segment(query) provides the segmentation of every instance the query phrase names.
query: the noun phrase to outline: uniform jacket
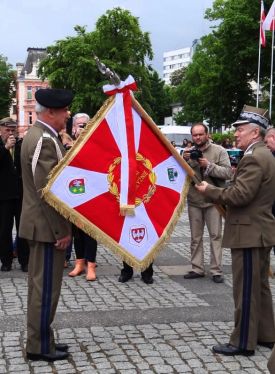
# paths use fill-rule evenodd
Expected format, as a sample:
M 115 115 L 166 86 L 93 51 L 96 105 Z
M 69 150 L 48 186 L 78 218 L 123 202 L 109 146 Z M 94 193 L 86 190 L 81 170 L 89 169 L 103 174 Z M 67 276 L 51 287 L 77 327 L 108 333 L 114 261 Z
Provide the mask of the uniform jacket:
M 0 200 L 4 200 L 17 199 L 22 196 L 21 168 L 20 161 L 20 144 L 18 141 L 12 151 L 13 153 L 13 157 L 9 150 L 6 149 L 0 136 L 0 181 L 1 179 L 0 188 Z
M 55 242 L 71 233 L 71 224 L 41 198 L 41 192 L 47 183 L 47 177 L 49 173 L 58 162 L 56 148 L 52 138 L 43 138 L 42 146 L 39 158 L 37 164 L 34 177 L 32 173 L 32 161 L 34 152 L 38 141 L 45 131 L 58 141 L 59 147 L 64 155 L 65 151 L 62 144 L 51 130 L 38 121 L 34 125 L 28 132 L 24 138 L 21 151 L 21 159 L 23 183 L 24 190 L 22 210 L 20 224 L 20 236 L 29 240 L 44 242 Z
M 206 148 L 203 152 L 203 157 L 207 159 L 211 163 L 206 176 L 201 170 L 199 163 L 195 160 L 190 159 L 188 162 L 194 171 L 199 180 L 204 180 L 213 185 L 217 184 L 220 186 L 224 186 L 226 180 L 230 180 L 233 175 L 229 157 L 227 152 L 222 146 L 214 144 L 209 142 Z M 211 203 L 191 185 L 189 190 L 188 197 L 188 203 L 193 206 L 201 208 L 205 208 L 214 205 Z
M 223 243 L 223 247 L 236 248 L 268 247 L 275 245 L 275 219 L 272 213 L 272 205 L 275 198 L 275 160 L 270 151 L 262 141 L 253 145 L 240 161 L 237 168 L 232 185 L 226 188 L 219 188 L 208 185 L 205 195 L 213 201 L 220 204 L 226 204 L 227 210 L 224 230 Z

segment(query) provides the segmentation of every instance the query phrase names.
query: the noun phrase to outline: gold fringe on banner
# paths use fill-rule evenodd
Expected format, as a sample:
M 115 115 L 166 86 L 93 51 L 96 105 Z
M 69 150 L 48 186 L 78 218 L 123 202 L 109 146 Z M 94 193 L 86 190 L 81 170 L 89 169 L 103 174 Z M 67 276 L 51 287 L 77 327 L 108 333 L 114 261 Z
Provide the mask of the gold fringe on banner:
M 139 271 L 144 271 L 152 263 L 164 246 L 170 237 L 185 207 L 186 199 L 191 179 L 187 177 L 181 196 L 180 201 L 175 212 L 171 218 L 167 226 L 168 227 L 164 232 L 150 252 L 142 261 L 138 261 L 132 254 L 128 252 L 118 243 L 79 213 L 71 209 L 54 195 L 49 189 L 48 185 L 43 191 L 44 198 L 47 202 L 50 205 L 63 216 L 76 226 L 105 246 L 111 250 L 114 254 L 119 256 L 122 260 L 134 268 Z
M 149 115 L 143 109 L 132 95 L 132 104 L 134 108 L 139 114 L 148 124 L 152 129 L 157 137 L 162 141 L 186 172 L 187 177 L 181 193 L 180 200 L 166 228 L 161 236 L 148 255 L 141 261 L 138 260 L 130 253 L 118 243 L 79 213 L 65 204 L 54 195 L 50 190 L 54 182 L 62 171 L 78 153 L 88 139 L 105 117 L 107 113 L 111 108 L 114 103 L 115 96 L 112 96 L 107 99 L 95 116 L 91 119 L 71 149 L 67 152 L 65 156 L 56 166 L 49 175 L 49 181 L 47 185 L 42 191 L 42 195 L 47 203 L 50 205 L 68 220 L 108 248 L 117 255 L 124 261 L 134 268 L 140 271 L 144 270 L 152 263 L 171 235 L 180 217 L 185 206 L 186 199 L 190 183 L 193 176 L 194 172 L 160 131 Z M 128 214 L 134 212 L 135 206 L 126 206 L 125 211 L 123 207 L 122 213 Z M 154 175 L 150 176 L 152 180 Z

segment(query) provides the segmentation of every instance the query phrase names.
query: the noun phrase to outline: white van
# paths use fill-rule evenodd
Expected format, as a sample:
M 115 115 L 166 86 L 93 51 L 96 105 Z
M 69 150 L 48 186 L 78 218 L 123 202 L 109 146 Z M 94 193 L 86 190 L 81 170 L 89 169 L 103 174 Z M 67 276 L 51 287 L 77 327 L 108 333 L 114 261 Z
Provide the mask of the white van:
M 191 140 L 192 142 L 191 127 L 192 126 L 179 126 L 167 125 L 165 126 L 158 126 L 161 131 L 170 141 L 170 142 L 174 141 L 176 145 L 176 147 L 181 155 L 183 150 L 182 146 L 183 142 L 184 139 Z

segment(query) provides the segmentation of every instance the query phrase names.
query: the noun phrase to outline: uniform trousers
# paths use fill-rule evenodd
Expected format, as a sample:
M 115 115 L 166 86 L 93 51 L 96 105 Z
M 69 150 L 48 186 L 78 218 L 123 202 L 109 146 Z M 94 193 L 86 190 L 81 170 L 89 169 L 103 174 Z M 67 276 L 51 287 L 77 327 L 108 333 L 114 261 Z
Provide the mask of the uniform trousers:
M 30 353 L 39 354 L 46 354 L 55 352 L 54 334 L 51 325 L 55 315 L 58 302 L 60 296 L 62 281 L 65 256 L 65 251 L 56 249 L 53 243 L 45 243 L 29 241 L 30 252 L 28 278 L 28 290 L 27 329 L 27 340 L 26 351 Z
M 191 257 L 192 271 L 202 275 L 204 274 L 204 259 L 203 238 L 205 223 L 209 232 L 210 244 L 210 273 L 213 275 L 218 275 L 222 274 L 222 249 L 221 245 L 222 237 L 222 218 L 215 206 L 211 206 L 204 208 L 196 207 L 188 204 L 188 211 L 191 234 Z
M 25 239 L 18 236 L 20 222 L 20 218 L 22 209 L 22 199 L 18 199 L 16 202 L 15 215 L 15 222 L 17 235 L 16 240 L 16 248 L 18 259 L 19 264 L 22 266 L 28 265 L 29 257 L 29 248 L 28 241 Z
M 268 276 L 270 263 L 270 253 L 271 247 L 267 248 L 231 249 L 232 259 L 233 294 L 235 309 L 234 318 L 235 322 L 235 326 L 230 338 L 230 344 L 241 349 L 251 350 L 255 350 L 258 341 L 263 342 L 275 342 L 275 329 L 273 312 L 272 297 L 270 289 Z

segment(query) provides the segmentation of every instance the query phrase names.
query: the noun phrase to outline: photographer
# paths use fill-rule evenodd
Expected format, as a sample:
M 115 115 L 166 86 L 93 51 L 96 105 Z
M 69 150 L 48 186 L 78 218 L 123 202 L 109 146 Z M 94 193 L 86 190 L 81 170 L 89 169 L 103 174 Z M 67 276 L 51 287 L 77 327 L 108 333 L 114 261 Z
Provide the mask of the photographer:
M 16 137 L 17 126 L 15 121 L 8 117 L 2 119 L 0 122 L 0 178 L 2 182 L 0 186 L 0 259 L 2 264 L 1 271 L 10 271 L 12 265 L 13 255 L 12 251 L 13 247 L 13 243 L 12 232 L 15 218 L 17 232 L 18 231 L 22 202 L 23 191 L 21 173 L 20 154 L 22 141 Z M 18 260 L 21 266 L 22 271 L 26 272 L 28 269 L 28 264 L 29 250 L 27 242 L 24 239 L 17 237 L 16 246 L 17 246 Z
M 222 218 L 216 207 L 211 203 L 209 203 L 191 184 L 187 198 L 188 202 L 188 211 L 191 233 L 191 258 L 192 270 L 183 277 L 186 279 L 192 279 L 205 277 L 204 262 L 203 237 L 205 223 L 208 229 L 210 240 L 210 271 L 212 279 L 215 283 L 223 283 L 222 268 L 222 250 L 221 245 L 222 233 Z M 212 185 L 223 186 L 226 180 L 232 178 L 232 171 L 228 154 L 226 150 L 221 146 L 211 143 L 209 140 L 208 127 L 201 123 L 197 123 L 192 126 L 191 131 L 194 147 L 185 150 L 183 157 L 195 172 L 196 176 L 199 180 L 205 180 Z

